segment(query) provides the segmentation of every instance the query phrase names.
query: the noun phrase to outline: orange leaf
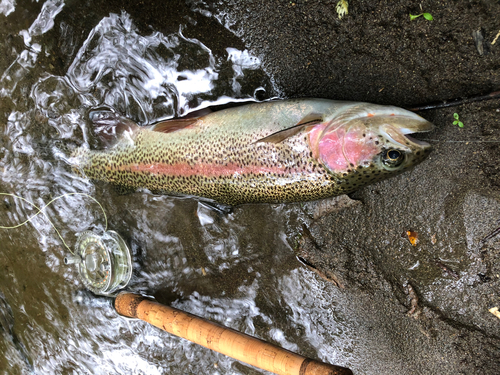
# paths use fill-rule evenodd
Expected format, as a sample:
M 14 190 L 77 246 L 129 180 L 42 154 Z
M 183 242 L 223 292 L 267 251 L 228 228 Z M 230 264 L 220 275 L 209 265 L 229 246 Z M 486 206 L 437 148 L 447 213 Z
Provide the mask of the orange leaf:
M 406 232 L 408 239 L 413 246 L 416 246 L 418 242 L 418 233 L 416 232 L 410 231 L 406 231 Z

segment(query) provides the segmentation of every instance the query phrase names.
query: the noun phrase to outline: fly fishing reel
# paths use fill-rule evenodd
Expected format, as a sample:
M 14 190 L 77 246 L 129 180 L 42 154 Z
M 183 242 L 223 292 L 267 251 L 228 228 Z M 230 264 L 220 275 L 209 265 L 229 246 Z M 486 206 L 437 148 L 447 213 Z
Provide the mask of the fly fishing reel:
M 65 264 L 76 264 L 78 269 L 81 280 L 90 291 L 96 294 L 108 296 L 117 290 L 125 287 L 128 283 L 132 274 L 132 262 L 130 250 L 125 242 L 119 234 L 111 230 L 106 232 L 101 236 L 89 231 L 81 233 L 75 246 L 75 254 L 64 259 Z

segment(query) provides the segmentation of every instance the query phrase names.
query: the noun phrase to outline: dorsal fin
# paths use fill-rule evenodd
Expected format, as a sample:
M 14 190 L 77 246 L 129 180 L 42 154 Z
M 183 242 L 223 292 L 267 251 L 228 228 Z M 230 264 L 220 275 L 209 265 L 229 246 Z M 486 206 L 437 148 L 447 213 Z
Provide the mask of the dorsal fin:
M 198 121 L 201 117 L 196 117 L 192 118 L 175 119 L 163 121 L 151 126 L 150 130 L 158 132 L 167 133 L 173 132 L 190 127 Z
M 313 113 L 308 115 L 303 118 L 295 125 L 291 127 L 274 133 L 270 135 L 260 139 L 255 142 L 256 143 L 264 142 L 277 144 L 283 141 L 288 138 L 293 136 L 297 134 L 306 127 L 320 123 L 323 121 L 322 115 Z

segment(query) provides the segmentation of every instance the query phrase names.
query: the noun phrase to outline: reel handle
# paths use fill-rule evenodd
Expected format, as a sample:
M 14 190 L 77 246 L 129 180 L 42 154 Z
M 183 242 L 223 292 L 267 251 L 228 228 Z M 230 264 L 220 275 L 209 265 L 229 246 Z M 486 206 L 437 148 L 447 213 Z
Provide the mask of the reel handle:
M 121 291 L 116 298 L 114 303 L 116 311 L 120 314 L 128 317 L 140 319 L 170 333 L 251 365 L 281 375 L 352 375 L 352 371 L 347 368 L 328 364 L 299 355 L 264 341 L 194 315 L 151 301 L 140 295 Z

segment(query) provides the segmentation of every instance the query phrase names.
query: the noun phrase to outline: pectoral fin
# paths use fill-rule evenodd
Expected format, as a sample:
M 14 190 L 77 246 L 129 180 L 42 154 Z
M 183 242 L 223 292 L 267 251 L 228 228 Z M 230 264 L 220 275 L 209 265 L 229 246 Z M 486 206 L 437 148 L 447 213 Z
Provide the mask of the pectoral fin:
M 122 136 L 124 132 L 134 132 L 140 127 L 135 122 L 120 115 L 109 108 L 105 107 L 100 108 L 95 108 L 89 112 L 89 118 L 92 123 L 92 130 L 94 134 L 104 147 L 108 147 L 112 145 Z
M 286 129 L 276 132 L 270 135 L 260 139 L 255 142 L 256 143 L 264 142 L 277 144 L 292 136 L 296 135 L 306 127 L 308 126 L 315 125 L 323 121 L 322 115 L 312 113 L 306 116 L 302 119 L 295 125 Z

